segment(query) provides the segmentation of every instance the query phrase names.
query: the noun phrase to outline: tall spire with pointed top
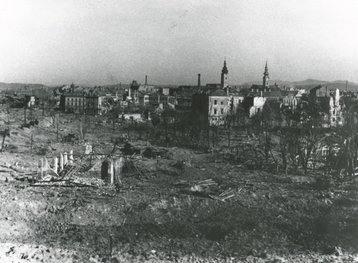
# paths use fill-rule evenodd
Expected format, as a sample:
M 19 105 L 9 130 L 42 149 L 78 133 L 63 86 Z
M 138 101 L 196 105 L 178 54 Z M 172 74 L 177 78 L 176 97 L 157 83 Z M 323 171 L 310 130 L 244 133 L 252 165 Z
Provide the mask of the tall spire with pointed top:
M 224 74 L 228 74 L 228 71 L 226 63 L 226 58 L 224 61 L 224 65 L 222 69 L 222 73 Z
M 264 89 L 268 89 L 269 87 L 269 75 L 267 62 L 266 60 L 265 69 L 263 75 L 263 87 Z
M 228 69 L 226 63 L 226 59 L 225 57 L 224 63 L 221 74 L 221 87 L 223 88 L 227 88 L 228 84 L 227 82 L 228 80 Z
M 266 59 L 265 70 L 266 71 L 263 73 L 268 75 L 268 68 L 267 61 Z

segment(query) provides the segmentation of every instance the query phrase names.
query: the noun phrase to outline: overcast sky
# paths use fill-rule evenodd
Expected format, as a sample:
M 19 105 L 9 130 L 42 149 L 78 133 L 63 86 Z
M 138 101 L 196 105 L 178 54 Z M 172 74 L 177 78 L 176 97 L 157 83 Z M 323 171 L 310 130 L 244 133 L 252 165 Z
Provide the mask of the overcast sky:
M 219 82 L 223 61 L 226 56 L 229 72 L 229 84 L 237 84 L 254 80 L 261 80 L 265 62 L 268 59 L 270 79 L 293 80 L 312 78 L 326 80 L 343 80 L 358 81 L 358 1 L 354 0 L 183 0 L 23 0 L 0 0 L 0 82 L 23 82 L 55 84 L 75 83 L 89 85 L 128 83 L 134 79 L 144 83 L 144 74 L 149 75 L 149 82 L 155 84 L 195 84 L 198 72 L 202 74 L 202 83 Z

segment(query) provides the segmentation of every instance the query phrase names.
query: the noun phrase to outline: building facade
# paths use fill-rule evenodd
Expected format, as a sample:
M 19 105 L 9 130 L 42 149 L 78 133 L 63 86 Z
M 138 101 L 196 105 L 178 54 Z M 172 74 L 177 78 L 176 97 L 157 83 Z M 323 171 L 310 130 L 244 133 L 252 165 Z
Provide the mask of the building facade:
M 227 114 L 229 107 L 229 98 L 224 91 L 220 89 L 216 91 L 209 95 L 209 108 L 208 110 L 209 124 L 218 126 L 219 125 L 223 125 L 225 121 L 225 118 Z
M 85 93 L 73 92 L 72 93 L 64 94 L 64 109 L 62 109 L 66 112 L 83 113 L 85 108 Z
M 341 98 L 340 94 L 340 90 L 337 88 L 334 93 L 330 97 L 330 123 L 331 127 L 333 127 L 342 126 L 343 124 L 342 107 L 341 109 L 340 98 Z
M 104 97 L 104 96 L 93 94 L 88 95 L 82 92 L 72 92 L 74 93 L 69 93 L 61 95 L 61 99 L 60 108 L 64 111 L 70 113 L 70 112 L 77 113 L 81 114 L 98 115 L 102 114 L 103 110 L 102 104 Z
M 243 102 L 244 98 L 243 96 L 233 96 L 227 95 L 223 89 L 219 89 L 211 93 L 208 97 L 208 105 L 209 107 L 208 112 L 209 124 L 217 126 L 225 124 L 226 119 L 228 115 L 233 115 L 237 113 L 240 104 Z
M 266 101 L 266 97 L 254 97 L 253 100 L 253 105 L 250 109 L 249 112 L 249 116 L 252 117 L 257 114 L 263 111 L 263 107 L 264 107 Z

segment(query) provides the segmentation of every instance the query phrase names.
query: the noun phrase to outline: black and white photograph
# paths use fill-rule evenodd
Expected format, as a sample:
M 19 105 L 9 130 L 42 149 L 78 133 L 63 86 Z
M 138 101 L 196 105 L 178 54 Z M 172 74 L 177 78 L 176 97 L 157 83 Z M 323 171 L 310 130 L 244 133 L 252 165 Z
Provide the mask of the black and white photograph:
M 0 0 L 0 263 L 117 263 L 121 262 L 234 263 L 307 263 L 358 262 L 358 0 L 19 0 Z

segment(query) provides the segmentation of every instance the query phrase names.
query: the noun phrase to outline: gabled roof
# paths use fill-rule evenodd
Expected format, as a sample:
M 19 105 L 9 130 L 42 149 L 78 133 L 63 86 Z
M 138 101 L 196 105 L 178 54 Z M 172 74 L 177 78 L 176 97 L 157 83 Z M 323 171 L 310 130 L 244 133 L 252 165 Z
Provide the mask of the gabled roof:
M 214 91 L 208 96 L 227 96 L 226 90 L 225 92 L 223 89 L 218 89 Z

